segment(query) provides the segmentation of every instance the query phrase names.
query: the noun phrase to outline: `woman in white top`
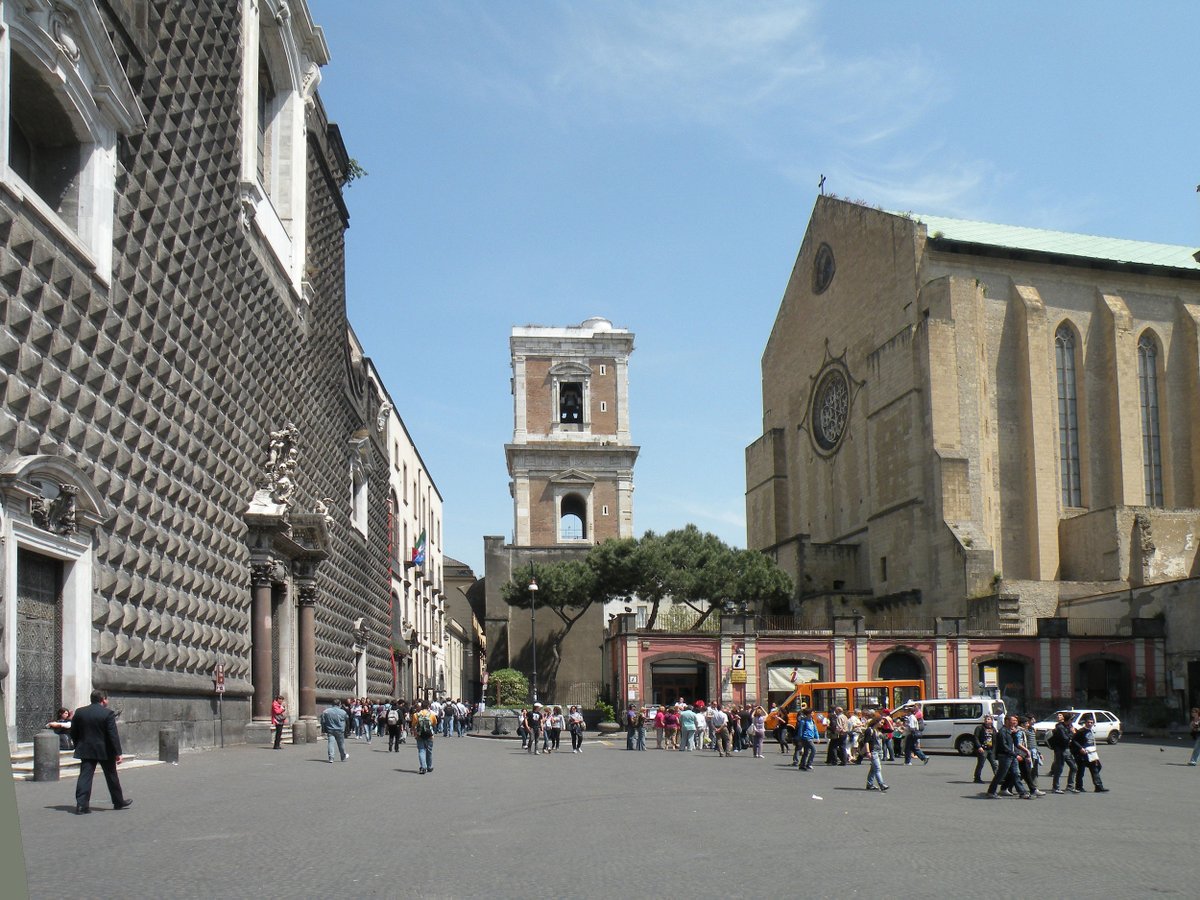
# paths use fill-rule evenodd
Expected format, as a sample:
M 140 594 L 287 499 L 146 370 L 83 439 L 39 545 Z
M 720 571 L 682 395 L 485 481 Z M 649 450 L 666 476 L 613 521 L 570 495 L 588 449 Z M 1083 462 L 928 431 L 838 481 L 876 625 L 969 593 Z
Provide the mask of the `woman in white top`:
M 760 705 L 754 707 L 752 712 L 751 739 L 755 758 L 763 758 L 762 748 L 765 736 L 765 730 L 766 712 L 762 706 Z
M 571 736 L 573 753 L 582 753 L 584 722 L 583 716 L 576 706 L 571 706 L 569 712 L 567 719 L 567 723 Z

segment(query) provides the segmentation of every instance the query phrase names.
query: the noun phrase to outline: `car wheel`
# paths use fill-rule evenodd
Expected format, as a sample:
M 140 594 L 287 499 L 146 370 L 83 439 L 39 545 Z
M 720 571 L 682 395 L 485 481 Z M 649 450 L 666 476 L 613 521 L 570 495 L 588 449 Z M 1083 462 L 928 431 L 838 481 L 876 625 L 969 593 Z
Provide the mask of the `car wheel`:
M 955 748 L 958 753 L 963 756 L 971 756 L 975 754 L 977 749 L 977 745 L 973 736 L 966 735 L 959 737 L 955 744 Z
M 1107 744 L 1114 745 L 1119 742 L 1121 735 L 1119 730 L 1114 729 L 1109 734 L 1107 738 Z

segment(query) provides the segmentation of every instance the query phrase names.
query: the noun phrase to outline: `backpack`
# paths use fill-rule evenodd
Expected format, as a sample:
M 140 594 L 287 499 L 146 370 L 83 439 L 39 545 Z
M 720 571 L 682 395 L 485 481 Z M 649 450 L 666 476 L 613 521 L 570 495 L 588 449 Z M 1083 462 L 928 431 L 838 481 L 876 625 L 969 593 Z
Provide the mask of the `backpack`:
M 432 738 L 434 731 L 431 716 L 424 712 L 417 715 L 416 736 L 420 738 Z
M 386 721 L 389 726 L 396 726 L 399 722 L 399 713 L 397 709 L 392 709 L 388 711 Z

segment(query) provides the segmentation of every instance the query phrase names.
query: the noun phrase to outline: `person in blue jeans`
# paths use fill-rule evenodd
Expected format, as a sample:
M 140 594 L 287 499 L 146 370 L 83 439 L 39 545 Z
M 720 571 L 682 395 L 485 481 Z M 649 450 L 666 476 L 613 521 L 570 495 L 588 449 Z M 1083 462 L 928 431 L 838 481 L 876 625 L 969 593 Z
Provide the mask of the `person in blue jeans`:
M 335 748 L 343 762 L 349 758 L 345 750 L 345 731 L 348 719 L 346 711 L 337 702 L 331 702 L 321 715 L 319 721 L 323 732 L 327 737 L 328 762 L 334 763 L 334 754 Z
M 811 771 L 815 753 L 815 744 L 819 737 L 817 728 L 810 709 L 804 708 L 801 713 L 797 725 L 797 744 L 793 759 L 798 765 L 799 771 Z
M 878 729 L 879 718 L 873 718 L 869 723 L 862 736 L 862 750 L 871 767 L 867 777 L 866 789 L 886 792 L 890 787 L 883 782 L 881 764 L 881 741 Z
M 421 700 L 412 718 L 412 728 L 417 747 L 419 768 L 419 774 L 425 774 L 433 771 L 432 758 L 433 743 L 438 725 L 438 718 L 430 709 L 427 701 Z
M 1003 722 L 1003 726 L 997 729 L 993 738 L 993 743 L 997 765 L 997 769 L 985 795 L 990 799 L 998 798 L 998 792 L 1005 783 L 1011 771 L 1015 771 L 1018 765 L 1015 735 L 1017 724 L 1017 716 L 1008 714 Z M 1014 786 L 1021 799 L 1035 798 L 1036 794 L 1029 794 L 1020 778 L 1016 778 Z
M 914 712 L 910 711 L 906 716 L 904 722 L 906 732 L 904 746 L 905 765 L 911 765 L 912 758 L 915 754 L 924 764 L 928 764 L 928 759 L 919 746 L 920 730 L 920 724 Z

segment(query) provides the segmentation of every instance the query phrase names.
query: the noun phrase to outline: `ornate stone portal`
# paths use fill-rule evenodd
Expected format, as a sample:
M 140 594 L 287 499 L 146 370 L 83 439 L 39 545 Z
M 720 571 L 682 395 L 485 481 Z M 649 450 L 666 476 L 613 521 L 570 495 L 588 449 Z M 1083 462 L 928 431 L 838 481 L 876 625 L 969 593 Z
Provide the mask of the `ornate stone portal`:
M 279 671 L 279 691 L 286 697 L 298 723 L 307 726 L 309 740 L 316 737 L 315 609 L 318 597 L 316 578 L 318 564 L 330 554 L 328 510 L 320 500 L 309 514 L 292 512 L 299 462 L 300 430 L 291 422 L 270 434 L 266 461 L 254 496 L 244 516 L 247 525 L 251 562 L 251 676 L 252 686 L 251 721 L 246 728 L 247 743 L 266 743 L 272 738 L 271 706 L 275 689 L 275 671 Z M 276 624 L 274 610 L 282 612 L 282 622 Z M 293 651 L 295 680 L 291 678 Z M 290 697 L 293 682 L 296 696 Z

